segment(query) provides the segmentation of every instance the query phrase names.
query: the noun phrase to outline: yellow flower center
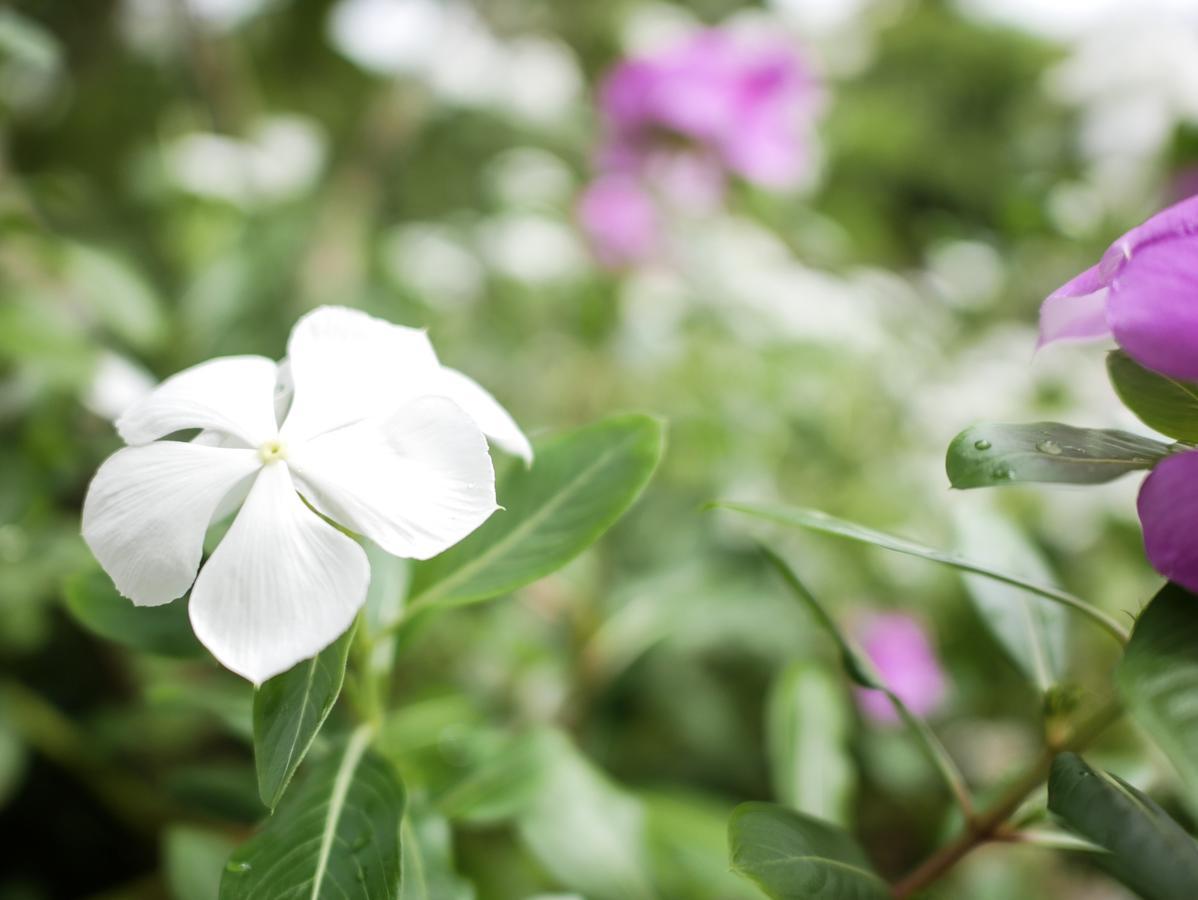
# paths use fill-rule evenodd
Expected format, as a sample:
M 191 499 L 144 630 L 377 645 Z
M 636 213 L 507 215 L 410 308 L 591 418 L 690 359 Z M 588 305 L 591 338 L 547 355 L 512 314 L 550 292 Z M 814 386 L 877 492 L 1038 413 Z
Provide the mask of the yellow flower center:
M 277 439 L 272 439 L 262 444 L 258 450 L 258 454 L 263 463 L 267 464 L 286 459 L 286 449 L 283 443 Z

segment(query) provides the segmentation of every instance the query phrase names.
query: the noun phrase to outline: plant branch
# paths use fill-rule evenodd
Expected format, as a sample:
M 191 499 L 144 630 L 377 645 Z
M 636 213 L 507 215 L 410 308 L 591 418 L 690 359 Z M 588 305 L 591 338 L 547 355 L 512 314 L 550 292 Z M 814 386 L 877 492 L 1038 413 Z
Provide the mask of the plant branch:
M 1065 739 L 1047 746 L 1033 764 L 1013 782 L 994 805 L 966 823 L 966 827 L 960 836 L 937 852 L 909 874 L 893 885 L 892 894 L 899 900 L 910 897 L 935 881 L 976 848 L 1001 836 L 1003 826 L 1018 809 L 1028 795 L 1047 779 L 1054 757 L 1062 751 L 1083 749 L 1122 715 L 1118 703 L 1110 701 L 1084 721 Z

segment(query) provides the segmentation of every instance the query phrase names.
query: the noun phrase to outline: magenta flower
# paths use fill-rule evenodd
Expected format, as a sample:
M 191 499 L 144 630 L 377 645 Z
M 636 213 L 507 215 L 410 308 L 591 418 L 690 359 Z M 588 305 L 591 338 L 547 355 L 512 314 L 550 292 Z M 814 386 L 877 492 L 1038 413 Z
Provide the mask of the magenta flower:
M 884 682 L 916 715 L 925 716 L 935 712 L 942 706 L 946 695 L 946 680 L 931 643 L 922 625 L 912 617 L 899 613 L 871 615 L 858 630 L 858 636 L 865 652 Z M 859 707 L 867 718 L 879 723 L 894 724 L 900 721 L 890 700 L 881 691 L 858 688 L 855 693 Z
M 1174 378 L 1198 381 L 1198 196 L 1169 207 L 1116 241 L 1106 252 L 1100 262 L 1068 282 L 1045 300 L 1040 313 L 1040 344 L 1062 339 L 1084 339 L 1111 336 L 1130 356 L 1145 367 Z
M 657 213 L 652 199 L 635 178 L 623 175 L 605 175 L 595 180 L 583 193 L 579 200 L 577 211 L 579 222 L 589 241 L 599 262 L 607 268 L 616 269 L 642 262 L 653 256 L 658 244 L 658 230 Z
M 601 169 L 643 176 L 657 170 L 670 170 L 681 158 L 692 171 L 700 170 L 719 187 L 726 171 L 767 187 L 793 186 L 808 158 L 807 135 L 819 99 L 816 84 L 794 49 L 780 41 L 742 39 L 727 31 L 704 30 L 654 56 L 629 59 L 614 67 L 601 86 L 600 106 L 605 136 L 598 158 Z

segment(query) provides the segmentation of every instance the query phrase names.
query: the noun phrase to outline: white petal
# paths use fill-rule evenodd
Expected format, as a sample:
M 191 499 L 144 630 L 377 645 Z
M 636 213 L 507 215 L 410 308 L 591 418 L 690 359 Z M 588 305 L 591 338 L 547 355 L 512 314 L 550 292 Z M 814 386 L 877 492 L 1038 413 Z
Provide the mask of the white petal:
M 277 366 L 271 359 L 255 356 L 241 356 L 214 359 L 185 370 L 165 380 L 146 397 L 129 407 L 116 423 L 123 440 L 132 445 L 146 444 L 173 432 L 195 428 L 218 431 L 234 437 L 246 447 L 256 447 L 277 434 L 273 408 Z
M 262 465 L 255 452 L 247 449 L 221 449 L 170 440 L 120 450 L 103 463 L 90 484 L 82 509 L 83 537 L 122 595 L 143 606 L 163 604 L 184 594 L 193 581 L 201 560 L 204 535 L 221 501 Z
M 340 307 L 321 307 L 299 319 L 289 338 L 287 358 L 295 393 L 281 433 L 287 442 L 297 442 L 393 409 L 415 396 L 429 393 L 441 369 L 425 332 L 389 323 L 357 310 Z
M 522 458 L 527 464 L 531 464 L 533 452 L 529 441 L 509 414 L 490 393 L 463 373 L 443 366 L 441 370 L 439 387 L 435 392 L 451 399 L 469 415 L 488 438 L 504 450 Z
M 363 548 L 308 509 L 296 492 L 286 464 L 277 462 L 265 465 L 236 519 L 200 573 L 190 596 L 190 618 L 197 637 L 223 665 L 257 684 L 320 652 L 348 628 L 364 601 L 369 580 L 369 566 Z
M 452 546 L 484 522 L 495 509 L 494 473 L 483 435 L 465 412 L 444 397 L 421 397 L 386 417 L 378 417 L 332 432 L 294 450 L 289 461 L 309 502 L 335 522 L 366 536 L 396 556 L 426 559 Z

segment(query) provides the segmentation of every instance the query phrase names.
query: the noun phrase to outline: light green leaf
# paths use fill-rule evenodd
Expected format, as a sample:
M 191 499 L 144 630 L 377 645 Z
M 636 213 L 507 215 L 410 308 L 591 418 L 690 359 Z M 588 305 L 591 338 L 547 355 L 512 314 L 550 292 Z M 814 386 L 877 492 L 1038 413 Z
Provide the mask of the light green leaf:
M 1041 691 L 1046 691 L 1064 679 L 1067 660 L 1067 620 L 1064 608 L 1019 588 L 974 574 L 964 574 L 963 579 L 970 598 L 981 617 L 1012 660 Z M 1052 584 L 1053 577 L 1041 554 L 1019 531 L 1000 518 L 988 513 L 961 514 L 957 518 L 958 544 L 965 556 L 985 559 L 996 567 L 1039 584 Z
M 322 652 L 262 684 L 255 692 L 253 710 L 254 750 L 260 797 L 265 805 L 274 810 L 301 761 L 307 753 L 340 694 L 345 674 L 349 649 L 356 629 L 356 624 Z
M 782 804 L 836 825 L 845 825 L 848 821 L 855 784 L 855 775 L 849 752 L 852 718 L 843 682 L 831 677 L 824 669 L 813 663 L 800 661 L 786 668 L 775 681 L 767 704 L 766 731 L 771 773 L 775 796 Z
M 1116 671 L 1116 681 L 1122 696 L 1134 719 L 1167 755 L 1179 771 L 1188 790 L 1191 808 L 1198 812 L 1198 598 L 1178 585 L 1169 583 L 1154 597 L 1137 621 L 1130 641 Z
M 647 485 L 663 450 L 663 429 L 660 421 L 642 414 L 626 414 L 578 429 L 539 446 L 531 468 L 514 462 L 497 486 L 498 500 L 504 507 L 468 538 L 434 559 L 415 565 L 409 609 L 472 603 L 507 593 L 557 570 L 587 548 L 629 508 Z
M 565 735 L 549 730 L 543 739 L 545 758 L 538 791 L 517 817 L 517 831 L 532 855 L 567 888 L 594 900 L 647 900 L 656 896 L 651 881 L 644 808 L 636 798 L 618 786 L 586 759 Z
M 888 886 L 872 869 L 860 846 L 846 833 L 826 823 L 778 805 L 763 803 L 745 803 L 736 809 L 729 824 L 729 847 L 733 869 L 754 882 L 773 900 L 888 900 L 891 896 Z
M 540 729 L 514 736 L 481 767 L 473 771 L 443 794 L 438 802 L 439 809 L 451 819 L 479 825 L 509 820 L 523 813 L 534 803 L 544 783 L 544 773 L 553 765 L 554 759 L 562 753 L 561 738 L 556 732 Z
M 84 309 L 86 314 L 106 326 L 121 339 L 140 349 L 153 349 L 165 339 L 168 328 L 161 301 L 137 272 L 127 264 L 116 257 L 98 249 L 81 244 L 65 245 L 66 274 L 72 295 Z
M 98 636 L 134 649 L 170 657 L 192 657 L 202 655 L 204 651 L 192 632 L 185 599 L 180 599 L 160 606 L 139 607 L 120 595 L 106 574 L 98 569 L 88 568 L 67 578 L 64 588 L 66 607 L 76 621 Z
M 757 888 L 730 870 L 727 861 L 727 824 L 731 811 L 731 804 L 694 792 L 672 791 L 668 793 L 655 792 L 638 795 L 647 812 L 649 849 L 659 897 L 692 900 L 760 900 L 761 895 Z
M 166 832 L 163 841 L 164 869 L 172 900 L 217 900 L 225 863 L 234 848 L 234 842 L 223 834 L 189 826 L 171 826 Z
M 1077 754 L 1063 753 L 1054 760 L 1048 786 L 1048 807 L 1072 830 L 1109 851 L 1109 855 L 1099 856 L 1098 861 L 1122 882 L 1147 900 L 1192 900 L 1198 893 L 1198 844 L 1152 800 L 1115 776 L 1092 769 Z
M 1190 443 L 1198 442 L 1198 384 L 1179 380 L 1148 370 L 1138 364 L 1122 350 L 1115 350 L 1108 354 L 1107 361 L 1108 374 L 1115 391 L 1126 406 L 1151 428 L 1178 440 Z
M 720 502 L 711 505 L 715 508 L 731 510 L 781 524 L 815 531 L 867 544 L 934 562 L 1020 588 L 1076 610 L 1089 617 L 1124 644 L 1127 639 L 1125 628 L 1109 616 L 1081 599 L 1065 591 L 1033 582 L 1019 576 L 997 570 L 985 564 L 885 533 L 811 509 L 775 505 Z
M 346 896 L 366 900 L 395 900 L 399 888 L 401 860 L 400 829 L 405 803 L 403 789 L 391 765 L 367 750 L 371 732 L 360 728 L 337 752 L 311 771 L 297 789 L 290 792 L 261 830 L 232 854 L 221 881 L 220 900 L 273 900 L 290 897 L 312 900 L 340 900 Z
M 1169 445 L 1122 430 L 1081 428 L 1050 422 L 1026 424 L 983 424 L 966 429 L 951 442 L 947 452 L 946 467 L 951 486 L 961 489 L 1028 483 L 1098 484 L 1108 482 L 1128 472 L 1149 469 L 1170 452 Z
M 448 821 L 422 802 L 413 799 L 409 804 L 402 826 L 402 853 L 401 882 L 397 900 L 473 900 L 475 893 L 473 886 L 454 871 L 451 830 Z

